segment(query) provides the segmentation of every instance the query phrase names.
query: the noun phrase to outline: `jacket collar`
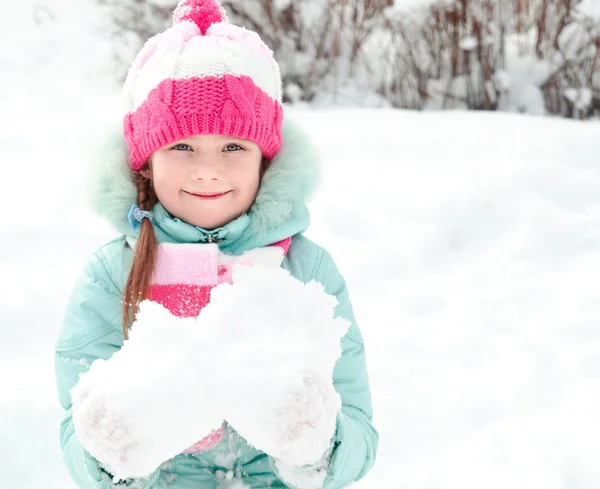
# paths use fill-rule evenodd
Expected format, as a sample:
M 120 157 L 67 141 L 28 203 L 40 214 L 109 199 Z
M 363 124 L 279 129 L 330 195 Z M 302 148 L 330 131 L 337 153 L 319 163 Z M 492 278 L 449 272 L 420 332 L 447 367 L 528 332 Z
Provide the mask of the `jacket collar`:
M 221 227 L 212 230 L 208 230 L 188 223 L 172 215 L 159 203 L 154 206 L 152 212 L 153 216 L 152 221 L 158 240 L 162 242 L 189 243 L 218 243 L 220 247 L 228 247 L 247 230 L 250 222 L 250 217 L 245 214 Z

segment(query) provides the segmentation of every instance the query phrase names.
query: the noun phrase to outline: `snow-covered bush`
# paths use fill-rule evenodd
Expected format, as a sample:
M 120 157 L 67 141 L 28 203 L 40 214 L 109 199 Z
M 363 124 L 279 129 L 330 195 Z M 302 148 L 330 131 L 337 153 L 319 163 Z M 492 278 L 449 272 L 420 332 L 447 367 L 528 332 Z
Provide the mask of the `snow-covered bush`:
M 385 47 L 384 68 L 378 81 L 379 91 L 398 107 L 442 109 L 447 108 L 463 108 L 483 110 L 498 110 L 536 114 L 548 113 L 583 118 L 597 109 L 599 84 L 598 75 L 600 1 L 596 0 L 462 0 L 423 0 L 416 2 L 398 2 L 386 11 L 387 23 L 377 36 Z

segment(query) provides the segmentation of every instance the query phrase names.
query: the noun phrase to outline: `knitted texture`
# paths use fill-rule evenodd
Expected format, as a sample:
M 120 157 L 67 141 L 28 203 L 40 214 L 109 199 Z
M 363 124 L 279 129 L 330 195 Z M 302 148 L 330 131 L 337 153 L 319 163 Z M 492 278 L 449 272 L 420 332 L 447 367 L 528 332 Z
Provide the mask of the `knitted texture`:
M 226 255 L 220 252 L 217 244 L 181 244 L 161 243 L 158 248 L 158 254 L 154 270 L 152 284 L 150 288 L 150 299 L 161 304 L 174 315 L 180 317 L 197 317 L 202 309 L 209 303 L 211 290 L 219 284 L 232 282 L 232 265 L 237 264 L 251 265 L 256 262 L 251 253 L 237 257 Z M 186 453 L 194 453 L 210 449 L 220 442 L 224 435 L 224 424 L 219 428 L 184 451 Z M 286 255 L 292 240 L 288 238 L 270 246 L 280 261 Z M 261 250 L 254 250 L 254 255 L 258 257 Z
M 257 87 L 249 77 L 236 77 L 226 75 L 222 77 L 197 78 L 178 80 L 165 80 L 153 91 L 138 110 L 125 116 L 124 125 L 124 134 L 130 148 L 130 164 L 134 170 L 139 170 L 148 158 L 155 150 L 172 142 L 196 134 L 220 134 L 233 136 L 252 141 L 259 145 L 266 158 L 274 158 L 281 146 L 281 123 L 283 116 L 281 105 L 277 103 Z
M 267 158 L 273 159 L 281 149 L 282 103 L 281 75 L 272 53 L 255 32 L 230 24 L 221 5 L 215 0 L 181 0 L 173 14 L 174 26 L 151 38 L 137 55 L 129 70 L 122 96 L 125 113 L 123 123 L 124 136 L 129 150 L 129 161 L 132 169 L 139 170 L 156 150 L 172 142 L 199 134 L 216 134 L 241 138 L 255 142 Z

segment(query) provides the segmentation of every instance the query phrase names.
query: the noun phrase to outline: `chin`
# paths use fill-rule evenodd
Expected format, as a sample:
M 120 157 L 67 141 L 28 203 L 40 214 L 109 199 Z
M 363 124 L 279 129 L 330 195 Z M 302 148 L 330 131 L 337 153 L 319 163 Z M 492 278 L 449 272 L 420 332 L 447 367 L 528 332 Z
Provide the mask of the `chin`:
M 225 225 L 234 219 L 221 219 L 219 220 L 215 219 L 213 220 L 197 220 L 193 221 L 194 225 L 210 231 L 216 229 Z

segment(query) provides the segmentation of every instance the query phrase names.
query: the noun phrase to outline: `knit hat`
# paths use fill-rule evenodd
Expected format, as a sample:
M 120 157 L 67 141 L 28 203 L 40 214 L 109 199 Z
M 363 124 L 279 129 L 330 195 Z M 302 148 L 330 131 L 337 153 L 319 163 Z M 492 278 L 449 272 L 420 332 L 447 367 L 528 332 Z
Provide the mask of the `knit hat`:
M 253 141 L 259 146 L 264 156 L 271 159 L 280 151 L 282 142 L 281 131 L 283 117 L 281 75 L 272 52 L 255 32 L 230 24 L 223 8 L 217 0 L 181 0 L 173 13 L 173 26 L 149 39 L 138 54 L 129 70 L 123 89 L 122 97 L 126 114 L 123 123 L 124 137 L 129 150 L 129 162 L 133 170 L 139 170 L 156 150 L 172 142 L 198 134 L 215 134 L 236 137 Z

